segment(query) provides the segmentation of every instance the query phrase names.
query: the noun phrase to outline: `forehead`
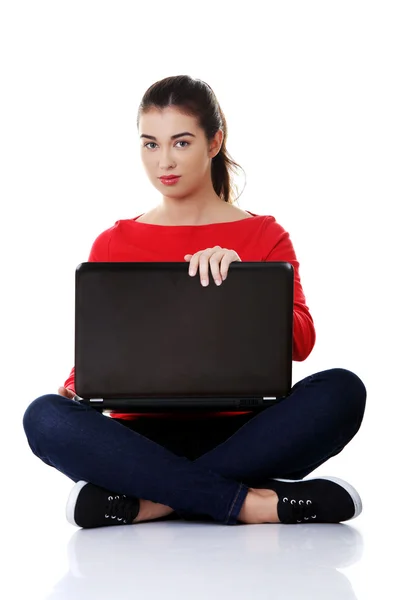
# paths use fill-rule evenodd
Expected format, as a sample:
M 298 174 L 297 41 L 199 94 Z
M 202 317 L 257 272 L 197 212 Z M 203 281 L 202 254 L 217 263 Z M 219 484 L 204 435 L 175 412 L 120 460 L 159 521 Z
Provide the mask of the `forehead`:
M 175 133 L 178 129 L 183 131 L 182 127 L 187 130 L 192 131 L 197 130 L 197 122 L 195 117 L 184 114 L 174 107 L 166 107 L 168 108 L 158 109 L 153 108 L 141 115 L 139 123 L 139 132 L 140 134 L 144 132 L 151 134 L 151 133 L 165 131 L 166 136 L 167 135 Z

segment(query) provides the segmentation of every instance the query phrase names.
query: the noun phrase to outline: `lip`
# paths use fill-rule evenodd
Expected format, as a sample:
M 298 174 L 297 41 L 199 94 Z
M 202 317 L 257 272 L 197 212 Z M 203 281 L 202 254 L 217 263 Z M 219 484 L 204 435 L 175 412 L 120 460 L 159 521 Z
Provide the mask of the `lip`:
M 179 178 L 181 176 L 168 175 L 170 176 L 162 176 L 158 178 L 162 180 L 168 180 L 166 181 Z

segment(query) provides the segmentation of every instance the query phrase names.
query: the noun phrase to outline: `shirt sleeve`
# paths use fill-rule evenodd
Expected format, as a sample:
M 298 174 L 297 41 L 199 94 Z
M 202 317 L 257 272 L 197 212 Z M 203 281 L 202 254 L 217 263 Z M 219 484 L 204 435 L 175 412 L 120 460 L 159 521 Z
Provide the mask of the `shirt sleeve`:
M 286 261 L 293 265 L 294 269 L 294 305 L 293 328 L 293 351 L 292 358 L 296 361 L 304 361 L 310 354 L 315 344 L 316 336 L 314 322 L 307 305 L 301 282 L 299 271 L 299 265 L 293 245 L 288 232 L 273 218 L 269 222 L 267 226 L 265 238 L 266 242 L 266 253 L 262 260 L 269 261 Z

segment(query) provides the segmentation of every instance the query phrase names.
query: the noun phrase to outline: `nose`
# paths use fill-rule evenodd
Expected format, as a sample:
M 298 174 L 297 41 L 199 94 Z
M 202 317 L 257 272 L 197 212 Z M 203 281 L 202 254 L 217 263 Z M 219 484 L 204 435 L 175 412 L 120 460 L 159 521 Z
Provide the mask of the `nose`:
M 174 162 L 170 155 L 170 149 L 160 150 L 159 161 L 159 167 L 160 171 L 163 171 L 174 164 Z

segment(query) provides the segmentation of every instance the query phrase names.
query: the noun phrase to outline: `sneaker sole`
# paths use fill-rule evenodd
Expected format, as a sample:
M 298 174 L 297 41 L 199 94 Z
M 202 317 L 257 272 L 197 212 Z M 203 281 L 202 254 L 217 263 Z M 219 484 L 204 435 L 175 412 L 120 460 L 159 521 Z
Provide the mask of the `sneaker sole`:
M 66 517 L 68 522 L 76 527 L 80 527 L 76 522 L 74 518 L 74 514 L 75 510 L 76 502 L 80 492 L 82 489 L 88 482 L 84 481 L 80 481 L 75 484 L 70 493 L 67 501 L 66 510 Z
M 352 485 L 345 481 L 339 478 L 331 476 L 312 477 L 312 479 L 323 479 L 331 481 L 338 484 L 346 490 L 352 499 L 354 506 L 355 510 L 354 515 L 346 520 L 351 520 L 359 516 L 362 511 L 362 504 L 361 497 Z M 287 482 L 304 482 L 312 480 L 310 479 L 305 479 L 295 480 L 272 478 L 278 481 Z

